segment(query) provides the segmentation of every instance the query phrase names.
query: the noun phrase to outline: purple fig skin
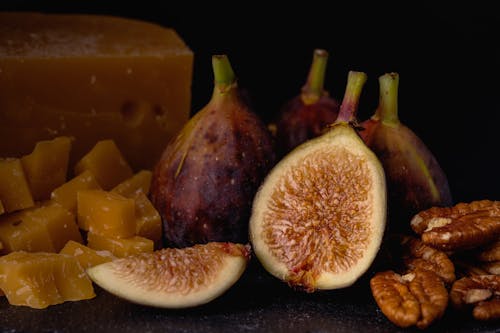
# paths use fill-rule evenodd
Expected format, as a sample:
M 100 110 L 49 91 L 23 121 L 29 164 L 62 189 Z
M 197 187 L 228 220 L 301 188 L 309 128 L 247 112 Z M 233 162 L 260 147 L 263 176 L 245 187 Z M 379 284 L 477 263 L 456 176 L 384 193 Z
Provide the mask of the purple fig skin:
M 339 103 L 335 100 L 326 95 L 322 96 L 313 104 L 308 104 L 304 103 L 302 96 L 300 95 L 290 100 L 281 110 L 279 120 L 276 125 L 277 129 L 277 136 L 276 140 L 278 149 L 281 155 L 284 155 L 300 144 L 308 140 L 323 134 L 325 128 L 337 119 L 339 108 Z
M 320 49 L 314 49 L 313 59 L 306 83 L 301 89 L 301 93 L 285 103 L 278 114 L 276 122 L 276 141 L 278 153 L 281 157 L 285 155 L 297 146 L 306 141 L 322 134 L 327 126 L 332 124 L 337 118 L 340 106 L 339 102 L 333 98 L 329 96 L 328 92 L 324 90 L 324 79 L 328 57 L 327 51 Z
M 154 168 L 151 190 L 151 199 L 163 219 L 165 246 L 182 247 L 214 241 L 225 241 L 243 243 L 248 242 L 248 224 L 253 198 L 261 182 L 275 162 L 274 148 L 271 136 L 261 119 L 240 99 L 236 83 L 224 86 L 217 83 L 211 101 L 190 119 L 175 139 L 168 144 Z
M 383 75 L 380 80 L 386 80 L 385 86 L 381 86 L 381 102 L 374 116 L 359 125 L 363 129 L 359 133 L 364 142 L 379 158 L 384 168 L 386 175 L 388 190 L 388 206 L 389 226 L 392 231 L 401 232 L 410 231 L 409 219 L 416 213 L 434 206 L 449 206 L 453 204 L 452 197 L 446 175 L 433 154 L 420 138 L 409 128 L 400 122 L 397 113 L 397 93 L 398 77 L 397 72 Z

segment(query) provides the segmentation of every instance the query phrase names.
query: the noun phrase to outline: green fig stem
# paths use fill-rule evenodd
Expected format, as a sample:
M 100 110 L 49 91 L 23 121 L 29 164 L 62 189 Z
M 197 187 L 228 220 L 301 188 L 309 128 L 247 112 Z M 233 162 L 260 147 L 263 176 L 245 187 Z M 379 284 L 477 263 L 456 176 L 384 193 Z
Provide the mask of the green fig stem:
M 227 55 L 212 55 L 212 65 L 213 69 L 214 77 L 215 88 L 220 90 L 221 92 L 225 91 L 227 87 L 232 85 L 236 82 L 236 78 L 228 58 Z
M 347 84 L 345 92 L 337 120 L 336 119 L 335 123 L 350 123 L 356 121 L 356 117 L 359 101 L 360 96 L 364 85 L 367 79 L 367 75 L 363 72 L 349 71 Z
M 398 93 L 399 75 L 396 73 L 387 73 L 379 77 L 380 93 L 379 100 L 379 104 L 374 116 L 385 124 L 390 125 L 394 125 L 399 124 L 398 111 Z
M 302 98 L 305 104 L 312 104 L 316 102 L 324 93 L 324 81 L 328 59 L 329 54 L 326 50 L 320 49 L 315 49 L 313 55 L 313 60 L 309 72 L 307 80 L 305 84 L 302 89 Z

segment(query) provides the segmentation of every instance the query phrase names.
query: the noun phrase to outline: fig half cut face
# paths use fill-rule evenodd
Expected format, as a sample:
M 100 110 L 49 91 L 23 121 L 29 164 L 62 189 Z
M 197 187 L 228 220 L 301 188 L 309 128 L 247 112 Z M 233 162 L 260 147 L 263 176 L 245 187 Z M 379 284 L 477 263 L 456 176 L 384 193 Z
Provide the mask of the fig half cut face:
M 337 124 L 325 134 L 301 145 L 289 154 L 274 167 L 259 190 L 254 200 L 253 210 L 250 222 L 250 235 L 254 252 L 262 264 L 271 274 L 293 286 L 303 288 L 307 291 L 318 289 L 335 289 L 351 285 L 369 268 L 379 249 L 385 225 L 386 213 L 386 192 L 384 172 L 378 160 L 348 124 Z

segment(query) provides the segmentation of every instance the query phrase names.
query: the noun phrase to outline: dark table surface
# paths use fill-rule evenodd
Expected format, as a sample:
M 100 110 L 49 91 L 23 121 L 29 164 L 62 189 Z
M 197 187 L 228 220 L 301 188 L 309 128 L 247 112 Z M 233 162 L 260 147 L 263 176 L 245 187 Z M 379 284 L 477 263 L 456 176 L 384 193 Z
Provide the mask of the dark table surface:
M 10 306 L 5 299 L 0 299 L 0 331 L 12 333 L 25 332 L 164 332 L 303 332 L 423 332 L 416 328 L 403 330 L 395 326 L 380 312 L 371 295 L 368 285 L 369 272 L 354 285 L 346 289 L 306 293 L 294 290 L 266 273 L 253 258 L 247 270 L 239 281 L 222 296 L 207 304 L 196 308 L 173 310 L 154 308 L 133 304 L 115 297 L 96 287 L 96 297 L 91 300 L 65 303 L 40 310 L 23 307 Z M 424 332 L 500 332 L 500 322 L 485 323 L 474 321 L 468 313 L 458 313 L 449 308 L 444 317 L 428 328 Z

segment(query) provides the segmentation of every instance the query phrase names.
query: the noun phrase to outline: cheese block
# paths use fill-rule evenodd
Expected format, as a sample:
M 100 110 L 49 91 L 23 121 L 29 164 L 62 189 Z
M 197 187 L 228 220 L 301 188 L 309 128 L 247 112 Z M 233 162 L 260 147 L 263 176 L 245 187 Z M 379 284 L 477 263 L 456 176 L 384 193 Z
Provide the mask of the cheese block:
M 134 170 L 151 169 L 169 139 L 176 134 L 188 119 L 190 111 L 193 53 L 175 30 L 157 24 L 125 18 L 96 15 L 56 14 L 46 14 L 30 12 L 0 12 L 0 157 L 20 157 L 31 152 L 36 142 L 62 136 L 74 137 L 70 160 L 70 165 L 77 161 L 100 140 L 113 139 Z

